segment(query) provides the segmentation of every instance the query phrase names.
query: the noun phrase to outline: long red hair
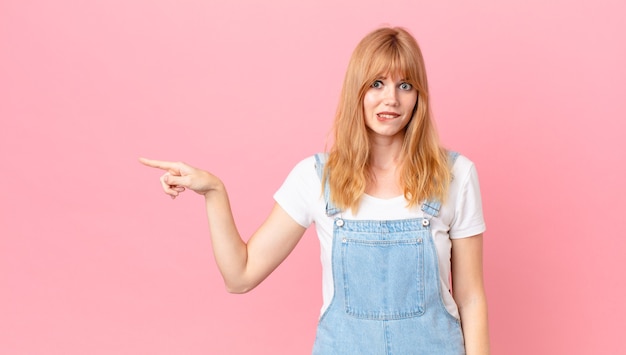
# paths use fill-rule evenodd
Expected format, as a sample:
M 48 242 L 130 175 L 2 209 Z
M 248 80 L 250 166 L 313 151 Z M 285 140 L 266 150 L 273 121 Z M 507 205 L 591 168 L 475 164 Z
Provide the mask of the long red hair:
M 370 144 L 365 123 L 363 104 L 365 93 L 376 79 L 387 74 L 397 74 L 417 90 L 418 97 L 413 116 L 405 129 L 402 157 L 401 183 L 409 206 L 414 206 L 429 198 L 445 199 L 451 178 L 451 173 L 448 166 L 446 150 L 441 147 L 430 110 L 427 79 L 422 53 L 416 41 L 410 33 L 402 28 L 380 28 L 368 34 L 357 46 L 352 55 L 347 70 L 334 123 L 334 143 L 330 150 L 324 177 L 329 183 L 331 191 L 331 199 L 339 208 L 357 210 L 367 184 L 371 179 L 369 163 Z

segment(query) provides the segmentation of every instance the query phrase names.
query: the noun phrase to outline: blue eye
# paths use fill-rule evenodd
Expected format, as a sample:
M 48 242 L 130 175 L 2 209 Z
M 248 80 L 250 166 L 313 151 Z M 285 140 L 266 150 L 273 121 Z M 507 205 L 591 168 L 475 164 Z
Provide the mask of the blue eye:
M 383 85 L 382 81 L 378 80 L 374 81 L 371 85 L 372 88 L 381 88 Z
M 407 91 L 412 89 L 412 85 L 408 83 L 404 82 L 399 85 L 399 88 L 402 90 L 407 90 Z

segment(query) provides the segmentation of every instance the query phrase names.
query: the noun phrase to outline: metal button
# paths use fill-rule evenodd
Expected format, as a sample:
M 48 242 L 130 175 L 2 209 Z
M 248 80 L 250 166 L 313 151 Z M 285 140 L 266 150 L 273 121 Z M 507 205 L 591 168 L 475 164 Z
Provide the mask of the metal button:
M 344 225 L 344 221 L 342 219 L 338 219 L 336 220 L 336 224 L 338 227 L 342 227 Z
M 418 238 L 417 241 L 418 244 L 420 244 L 424 241 L 423 240 L 422 238 Z
M 423 219 L 422 221 L 422 225 L 425 227 L 429 226 L 430 223 L 428 219 Z

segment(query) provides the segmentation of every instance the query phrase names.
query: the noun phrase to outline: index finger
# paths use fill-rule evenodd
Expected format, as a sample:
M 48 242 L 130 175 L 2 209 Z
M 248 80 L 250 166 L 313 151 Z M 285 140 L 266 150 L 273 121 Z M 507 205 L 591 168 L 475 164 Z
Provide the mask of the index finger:
M 139 160 L 142 164 L 153 168 L 156 168 L 164 170 L 173 170 L 177 171 L 178 170 L 176 165 L 177 164 L 173 162 L 154 160 L 141 157 L 140 156 Z

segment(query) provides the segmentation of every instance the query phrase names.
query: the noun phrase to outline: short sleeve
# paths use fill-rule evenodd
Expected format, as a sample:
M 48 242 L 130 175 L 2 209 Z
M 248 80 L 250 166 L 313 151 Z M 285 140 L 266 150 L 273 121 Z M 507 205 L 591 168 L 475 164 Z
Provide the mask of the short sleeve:
M 451 224 L 449 233 L 451 239 L 456 239 L 470 237 L 484 232 L 486 228 L 483 215 L 482 206 L 482 202 L 477 171 L 476 170 L 474 164 L 471 164 L 464 174 L 460 176 L 455 175 L 455 179 L 460 179 L 455 183 L 459 183 L 455 204 L 454 216 Z
M 308 157 L 297 164 L 289 174 L 281 186 L 274 195 L 274 199 L 291 218 L 303 227 L 308 228 L 313 222 L 314 218 L 313 213 L 313 209 L 316 203 L 321 197 L 321 183 L 317 175 L 315 168 L 315 157 Z

